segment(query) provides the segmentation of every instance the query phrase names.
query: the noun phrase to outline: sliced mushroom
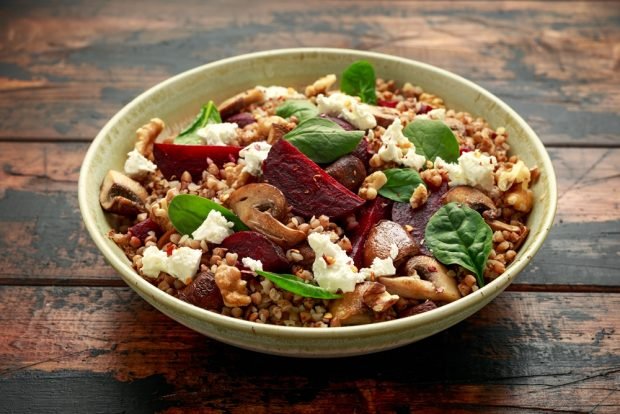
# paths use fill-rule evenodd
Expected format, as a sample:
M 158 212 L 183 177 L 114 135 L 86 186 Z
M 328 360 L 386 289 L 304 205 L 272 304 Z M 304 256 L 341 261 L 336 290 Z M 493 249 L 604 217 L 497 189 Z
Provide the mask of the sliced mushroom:
M 404 268 L 408 276 L 398 277 L 383 277 L 379 278 L 379 282 L 385 285 L 389 292 L 410 299 L 426 299 L 434 301 L 447 302 L 455 301 L 461 297 L 455 279 L 449 276 L 446 268 L 434 258 L 420 255 L 413 257 L 405 264 Z
M 254 103 L 262 102 L 265 99 L 263 91 L 258 88 L 253 88 L 238 94 L 224 101 L 218 106 L 218 110 L 222 118 L 225 119 L 239 112 L 243 109 Z
M 389 127 L 394 121 L 395 119 L 399 117 L 400 113 L 397 109 L 388 107 L 384 107 L 376 106 L 369 105 L 371 114 L 375 117 L 377 124 L 385 128 Z
M 477 211 L 482 214 L 485 218 L 492 219 L 497 217 L 499 213 L 492 199 L 482 192 L 481 191 L 469 186 L 458 186 L 449 190 L 443 197 L 443 203 L 446 204 L 452 202 L 464 204 Z
M 117 171 L 110 170 L 104 179 L 100 191 L 100 204 L 104 210 L 110 212 L 125 216 L 133 216 L 146 210 L 144 204 L 148 195 L 145 189 L 137 182 Z
M 400 298 L 387 292 L 385 286 L 376 282 L 365 282 L 356 285 L 355 290 L 344 294 L 342 298 L 334 301 L 330 305 L 329 310 L 333 317 L 330 326 L 336 326 L 357 325 L 371 323 L 373 319 L 372 311 L 377 312 L 385 312 Z
M 305 240 L 306 234 L 302 231 L 290 228 L 284 225 L 280 220 L 284 219 L 288 212 L 288 206 L 285 198 L 281 191 L 272 185 L 264 183 L 252 183 L 244 186 L 234 191 L 227 200 L 228 205 L 243 222 L 253 230 L 263 234 L 277 244 L 285 248 L 289 248 Z
M 337 160 L 333 163 L 325 168 L 325 172 L 331 176 L 348 189 L 356 193 L 364 181 L 367 174 L 364 164 L 359 158 L 353 155 L 345 155 Z
M 374 227 L 370 231 L 364 245 L 364 266 L 369 267 L 375 258 L 384 259 L 390 257 L 390 251 L 393 244 L 398 248 L 398 253 L 394 260 L 395 266 L 408 257 L 419 253 L 419 246 L 407 231 L 399 224 L 389 220 L 382 220 Z

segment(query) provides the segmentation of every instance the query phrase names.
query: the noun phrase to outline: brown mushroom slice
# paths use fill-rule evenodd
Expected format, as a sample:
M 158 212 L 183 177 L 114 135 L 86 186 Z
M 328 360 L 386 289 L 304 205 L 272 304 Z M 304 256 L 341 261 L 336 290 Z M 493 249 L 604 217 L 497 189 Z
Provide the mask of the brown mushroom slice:
M 333 316 L 330 326 L 341 326 L 367 324 L 373 322 L 373 312 L 384 312 L 394 305 L 399 298 L 398 296 L 388 293 L 384 285 L 376 282 L 364 282 L 356 285 L 355 290 L 344 294 L 342 298 L 334 301 L 330 304 L 329 311 Z
M 458 186 L 451 189 L 444 195 L 442 200 L 444 204 L 447 204 L 453 202 L 464 204 L 477 211 L 482 214 L 485 218 L 492 219 L 498 217 L 498 210 L 491 198 L 479 190 L 469 186 Z
M 258 103 L 264 101 L 265 98 L 262 90 L 258 88 L 253 88 L 236 95 L 224 101 L 217 108 L 223 120 L 239 112 L 243 109 L 254 103 Z
M 252 183 L 239 188 L 230 195 L 227 202 L 235 214 L 251 229 L 264 235 L 277 244 L 285 248 L 290 248 L 306 239 L 306 234 L 302 231 L 287 227 L 280 220 L 285 218 L 288 212 L 288 206 L 285 197 L 280 190 L 270 184 L 262 183 Z
M 145 211 L 144 204 L 148 195 L 145 189 L 137 182 L 117 171 L 110 170 L 105 177 L 100 190 L 100 203 L 103 209 L 106 211 L 125 216 L 133 216 Z
M 369 105 L 371 114 L 375 117 L 377 124 L 385 128 L 389 127 L 394 121 L 395 119 L 399 117 L 400 113 L 397 109 L 388 107 L 384 107 Z
M 364 244 L 363 261 L 365 267 L 370 266 L 375 258 L 385 259 L 390 257 L 390 248 L 395 244 L 398 249 L 398 253 L 394 260 L 395 266 L 408 257 L 419 253 L 419 246 L 407 231 L 398 223 L 388 220 L 381 220 L 376 226 L 371 229 Z

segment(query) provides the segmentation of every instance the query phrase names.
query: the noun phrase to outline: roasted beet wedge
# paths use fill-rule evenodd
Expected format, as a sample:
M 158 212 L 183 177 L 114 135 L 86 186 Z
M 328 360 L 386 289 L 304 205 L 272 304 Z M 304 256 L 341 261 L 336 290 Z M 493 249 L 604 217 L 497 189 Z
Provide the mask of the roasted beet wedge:
M 202 172 L 208 167 L 207 158 L 210 158 L 216 165 L 221 166 L 227 162 L 236 162 L 241 147 L 233 146 L 188 145 L 154 143 L 153 153 L 155 162 L 166 179 L 171 179 L 173 176 L 179 179 L 185 170 L 191 174 L 193 181 L 199 181 L 202 177 Z
M 413 227 L 411 234 L 416 242 L 420 244 L 420 253 L 426 255 L 430 256 L 431 254 L 427 247 L 422 243 L 425 236 L 425 230 L 429 220 L 434 213 L 443 205 L 442 199 L 443 195 L 447 192 L 448 188 L 447 182 L 443 182 L 440 188 L 435 190 L 431 190 L 431 192 L 426 203 L 420 208 L 415 210 L 411 208 L 410 204 L 406 203 L 394 203 L 392 210 L 392 220 L 404 226 L 409 225 Z
M 220 247 L 222 247 L 233 253 L 237 253 L 239 257 L 239 261 L 245 257 L 249 257 L 255 260 L 259 260 L 263 263 L 263 270 L 275 272 L 287 270 L 289 266 L 289 263 L 282 248 L 274 243 L 265 236 L 257 232 L 251 231 L 241 231 L 233 234 L 224 239 Z
M 162 230 L 158 224 L 150 218 L 148 218 L 128 228 L 128 232 L 132 235 L 144 242 L 147 237 L 149 232 L 151 231 L 155 232 L 155 235 L 158 236 L 162 234 Z
M 317 216 L 322 214 L 334 218 L 340 217 L 351 213 L 363 205 L 365 201 L 339 183 L 290 143 L 282 139 L 272 146 L 268 156 L 262 165 L 265 180 L 281 190 L 295 213 L 305 217 Z
M 389 219 L 390 211 L 391 201 L 380 196 L 375 199 L 362 208 L 358 216 L 358 225 L 354 230 L 351 239 L 352 248 L 350 256 L 353 258 L 355 265 L 359 268 L 363 268 L 364 249 L 364 245 L 371 229 L 380 221 L 385 219 Z

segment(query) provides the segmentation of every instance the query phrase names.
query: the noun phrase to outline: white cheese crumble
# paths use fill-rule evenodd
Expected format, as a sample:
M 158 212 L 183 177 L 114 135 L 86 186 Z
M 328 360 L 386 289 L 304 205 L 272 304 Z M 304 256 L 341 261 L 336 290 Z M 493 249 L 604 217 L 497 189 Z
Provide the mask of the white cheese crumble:
M 234 233 L 233 229 L 234 223 L 228 221 L 219 211 L 211 210 L 206 218 L 203 222 L 192 234 L 192 238 L 195 240 L 203 240 L 215 244 L 220 244 L 227 237 Z
M 157 166 L 152 162 L 142 155 L 139 151 L 135 149 L 127 154 L 127 159 L 124 165 L 124 170 L 127 176 L 134 178 L 138 178 L 146 176 L 148 173 L 155 172 Z
M 364 275 L 358 273 L 353 270 L 353 261 L 340 246 L 331 242 L 329 234 L 311 233 L 308 237 L 308 243 L 315 253 L 316 258 L 312 267 L 314 278 L 320 287 L 334 293 L 340 290 L 344 293 L 353 291 L 356 284 L 364 280 Z
M 497 182 L 498 188 L 503 191 L 507 191 L 514 183 L 523 183 L 526 189 L 531 177 L 531 172 L 523 162 L 520 159 L 518 162 L 507 168 L 503 166 L 496 172 Z
M 370 267 L 371 268 L 364 268 L 360 270 L 360 274 L 364 275 L 364 277 L 367 281 L 373 277 L 388 276 L 396 274 L 396 269 L 394 265 L 393 260 L 397 257 L 398 253 L 398 248 L 396 244 L 392 244 L 390 248 L 389 257 L 382 259 L 375 257 Z
M 402 132 L 403 128 L 400 119 L 396 118 L 390 126 L 385 131 L 381 137 L 382 145 L 378 152 L 379 157 L 386 162 L 394 162 L 419 171 L 424 165 L 426 161 L 425 157 L 416 153 L 414 144 L 405 137 Z
M 242 149 L 239 154 L 241 160 L 242 158 L 245 164 L 241 172 L 246 172 L 254 176 L 259 176 L 262 172 L 262 162 L 266 159 L 271 148 L 271 145 L 264 141 L 259 141 L 251 144 Z
M 251 257 L 245 257 L 241 259 L 243 266 L 255 272 L 256 270 L 262 271 L 263 269 L 263 265 L 261 261 L 259 260 L 252 259 Z
M 165 272 L 180 280 L 186 285 L 190 283 L 197 271 L 199 267 L 202 254 L 202 250 L 198 249 L 192 249 L 188 247 L 181 247 L 174 250 L 169 257 L 165 251 L 161 251 L 155 246 L 150 246 L 143 251 L 141 272 L 146 276 L 152 278 L 157 278 L 160 272 Z
M 221 123 L 217 124 L 208 124 L 204 127 L 198 130 L 197 133 L 203 140 L 206 145 L 213 145 L 218 146 L 229 145 L 237 136 L 237 132 L 238 124 L 234 123 Z
M 319 94 L 316 99 L 319 112 L 332 116 L 342 116 L 348 122 L 357 128 L 363 130 L 373 128 L 377 125 L 376 120 L 368 105 L 359 102 L 357 98 L 338 92 L 326 96 Z
M 266 87 L 258 85 L 256 88 L 262 91 L 264 95 L 264 100 L 269 100 L 281 98 L 294 99 L 305 99 L 305 95 L 298 93 L 295 89 L 290 87 L 276 86 L 272 86 Z
M 479 188 L 487 191 L 491 191 L 493 187 L 494 179 L 493 173 L 497 162 L 495 157 L 482 154 L 479 150 L 469 152 L 464 152 L 458 159 L 458 164 L 447 163 L 438 156 L 435 161 L 435 167 L 440 168 L 444 168 L 448 173 L 450 186 L 454 186 L 465 185 Z
M 431 110 L 425 114 L 416 115 L 414 119 L 429 119 L 436 120 L 445 121 L 446 113 L 446 112 L 445 108 L 437 108 L 432 110 Z

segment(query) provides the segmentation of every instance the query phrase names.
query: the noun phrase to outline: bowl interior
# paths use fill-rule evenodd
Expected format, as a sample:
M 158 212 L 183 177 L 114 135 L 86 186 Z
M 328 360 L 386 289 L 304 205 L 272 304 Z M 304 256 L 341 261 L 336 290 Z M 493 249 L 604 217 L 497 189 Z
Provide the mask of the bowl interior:
M 275 353 L 289 353 L 265 348 L 261 341 L 274 337 L 291 337 L 297 335 L 308 340 L 343 339 L 350 335 L 370 336 L 368 352 L 392 347 L 387 338 L 403 330 L 415 330 L 419 337 L 428 336 L 457 322 L 477 310 L 505 288 L 540 247 L 552 223 L 556 207 L 556 182 L 550 160 L 539 139 L 526 123 L 503 102 L 475 84 L 448 72 L 422 63 L 381 54 L 335 49 L 290 49 L 264 52 L 227 59 L 200 67 L 174 77 L 150 89 L 131 102 L 110 120 L 94 140 L 83 163 L 79 184 L 80 207 L 86 227 L 106 258 L 119 272 L 127 283 L 146 299 L 168 315 L 193 328 L 221 340 L 252 349 Z M 280 85 L 301 88 L 328 73 L 340 74 L 349 64 L 358 59 L 365 59 L 372 62 L 378 77 L 393 79 L 399 84 L 409 82 L 443 98 L 447 107 L 465 111 L 484 118 L 495 128 L 502 126 L 507 129 L 513 153 L 518 154 L 528 166 L 538 166 L 541 172 L 540 180 L 532 187 L 536 201 L 528 223 L 531 233 L 516 259 L 502 276 L 484 288 L 467 297 L 428 313 L 395 321 L 359 327 L 315 329 L 263 326 L 222 316 L 191 306 L 167 295 L 140 278 L 133 270 L 129 261 L 118 247 L 106 237 L 111 228 L 98 202 L 99 187 L 108 169 L 122 170 L 126 155 L 133 147 L 136 129 L 155 116 L 163 119 L 167 125 L 177 128 L 197 113 L 201 105 L 209 100 L 220 102 L 236 93 L 257 85 Z M 229 333 L 239 330 L 255 333 L 257 339 L 250 344 L 232 340 Z M 332 351 L 333 355 L 346 355 L 363 352 L 345 351 L 342 345 Z M 409 334 L 403 340 L 418 339 L 415 335 Z

